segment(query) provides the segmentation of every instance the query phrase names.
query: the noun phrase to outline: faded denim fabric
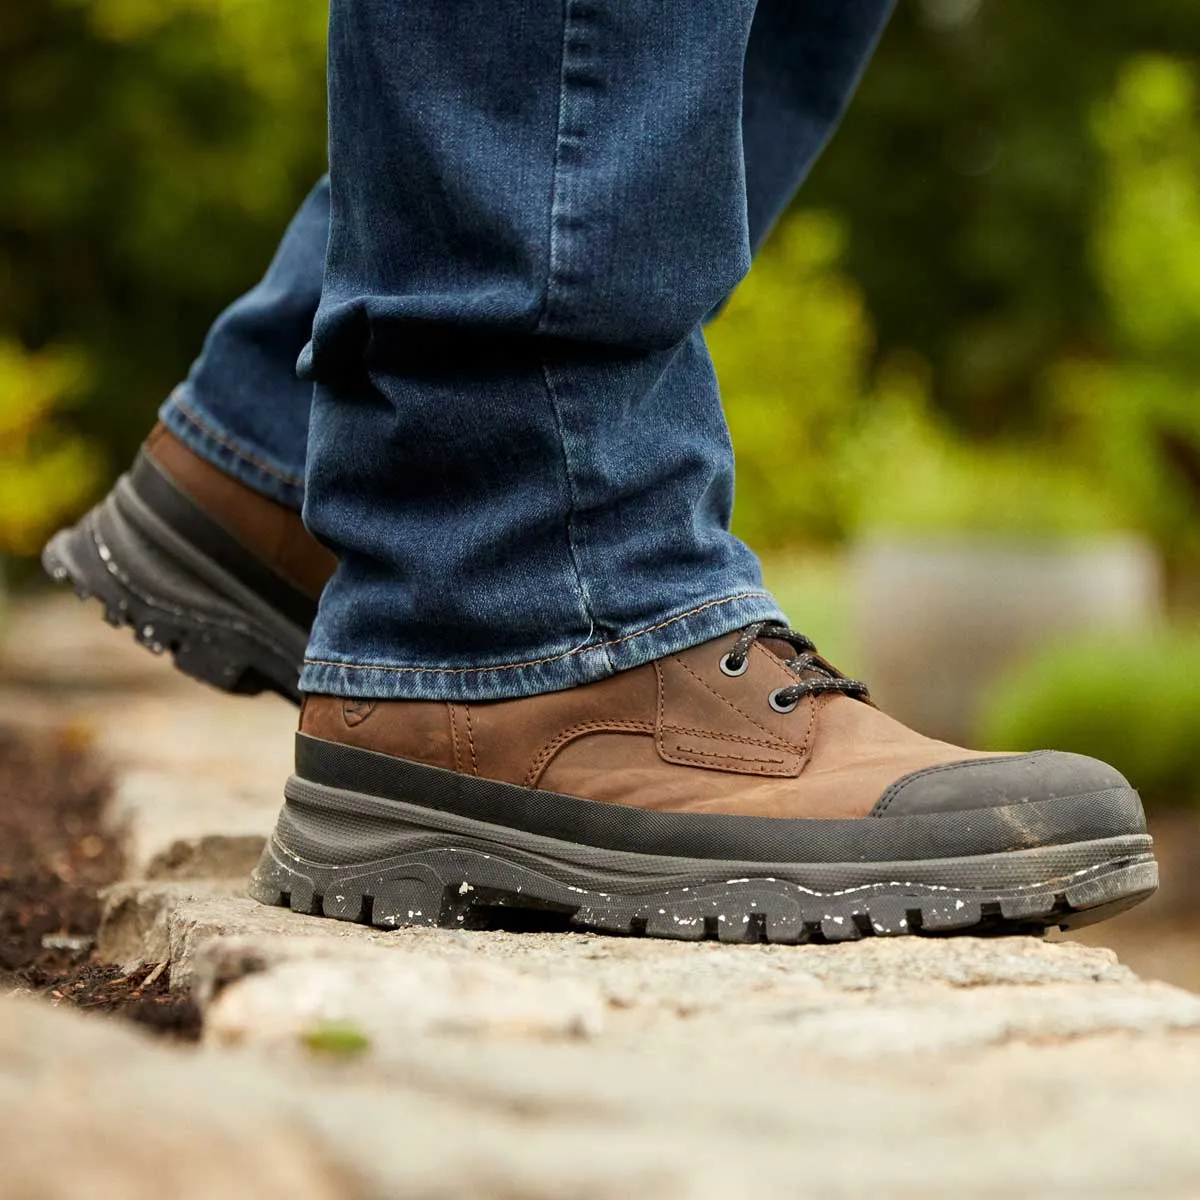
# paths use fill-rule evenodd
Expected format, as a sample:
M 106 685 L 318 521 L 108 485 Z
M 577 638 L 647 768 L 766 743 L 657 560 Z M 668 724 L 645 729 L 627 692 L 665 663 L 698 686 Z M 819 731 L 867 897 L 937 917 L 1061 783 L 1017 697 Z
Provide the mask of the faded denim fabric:
M 191 374 L 162 409 L 165 422 L 192 447 L 249 484 L 303 510 L 310 529 L 340 552 L 341 566 L 323 598 L 301 686 L 347 696 L 478 699 L 529 694 L 585 683 L 778 613 L 750 551 L 728 533 L 733 485 L 732 452 L 700 323 L 728 294 L 833 130 L 890 10 L 890 0 L 702 0 L 676 5 L 627 0 L 545 0 L 520 7 L 426 0 L 399 6 L 379 0 L 333 0 L 330 38 L 331 188 L 322 180 L 296 216 L 264 281 L 219 317 Z M 302 356 L 304 383 L 291 370 L 311 328 L 313 340 Z

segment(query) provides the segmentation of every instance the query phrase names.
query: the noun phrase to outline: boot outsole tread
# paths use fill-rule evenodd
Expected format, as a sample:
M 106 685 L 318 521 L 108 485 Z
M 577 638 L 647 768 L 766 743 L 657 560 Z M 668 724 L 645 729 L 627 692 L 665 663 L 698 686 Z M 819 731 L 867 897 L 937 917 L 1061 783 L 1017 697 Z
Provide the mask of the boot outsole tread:
M 727 943 L 805 944 L 845 942 L 873 936 L 970 934 L 988 936 L 1041 933 L 1055 927 L 1072 929 L 1111 917 L 1148 897 L 1158 886 L 1157 864 L 1150 855 L 1103 863 L 1084 876 L 1003 894 L 928 888 L 924 894 L 901 893 L 885 885 L 857 889 L 856 894 L 819 897 L 784 880 L 747 878 L 634 896 L 584 892 L 492 855 L 448 848 L 419 860 L 371 871 L 366 866 L 317 886 L 324 869 L 311 870 L 272 838 L 252 878 L 250 895 L 258 901 L 307 915 L 321 916 L 388 929 L 416 925 L 449 928 L 486 928 L 511 924 L 510 913 L 523 912 L 522 923 L 553 929 L 588 929 L 612 934 Z

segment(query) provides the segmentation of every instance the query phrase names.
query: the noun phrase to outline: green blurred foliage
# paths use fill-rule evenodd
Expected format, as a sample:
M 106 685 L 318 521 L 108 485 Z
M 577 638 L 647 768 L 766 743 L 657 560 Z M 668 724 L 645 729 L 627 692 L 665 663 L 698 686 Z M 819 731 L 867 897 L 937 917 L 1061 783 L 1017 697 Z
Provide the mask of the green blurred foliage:
M 708 332 L 708 341 L 724 396 L 738 462 L 736 520 L 739 533 L 761 550 L 805 540 L 837 540 L 846 534 L 847 480 L 843 468 L 847 441 L 867 411 L 869 386 L 867 363 L 874 339 L 861 290 L 839 269 L 846 235 L 842 224 L 827 214 L 801 211 L 784 222 L 740 289 Z
M 837 258 L 843 241 L 839 224 L 826 214 L 802 211 L 793 214 L 710 331 L 708 339 L 725 396 L 738 464 L 735 530 L 755 547 L 768 552 L 806 543 L 838 542 L 857 534 L 963 532 L 1044 535 L 1097 533 L 1134 524 L 1116 491 L 1086 463 L 1067 456 L 1053 438 L 1011 437 L 980 442 L 966 437 L 931 407 L 928 367 L 913 355 L 897 355 L 872 370 L 869 360 L 874 335 L 861 292 L 844 273 Z
M 1146 801 L 1155 805 L 1200 803 L 1200 653 L 1200 629 L 1164 630 L 1138 636 L 1091 636 L 1064 643 L 1020 667 L 990 695 L 982 723 L 982 745 L 998 749 L 1054 748 L 1092 755 L 1113 763 L 1141 790 Z
M 1045 372 L 1041 388 L 1047 411 L 1058 418 L 1061 439 L 1077 462 L 1083 462 L 1119 496 L 1126 519 L 1152 536 L 1172 561 L 1195 564 L 1200 555 L 1200 72 L 1171 57 L 1150 56 L 1133 59 L 1123 68 L 1112 96 L 1096 108 L 1091 129 L 1105 164 L 1104 187 L 1088 249 L 1108 318 L 1110 353 L 1068 357 Z M 1003 748 L 1050 746 L 1103 757 L 1137 783 L 1149 805 L 1200 804 L 1200 633 L 1191 615 L 1180 628 L 1116 637 L 1090 637 L 1051 649 L 1021 666 L 991 694 L 980 732 L 986 745 Z
M 1079 459 L 1088 461 L 1120 494 L 1129 516 L 1168 550 L 1195 558 L 1200 547 L 1200 72 L 1170 58 L 1153 57 L 1132 60 L 1123 72 L 1113 97 L 1097 109 L 1093 129 L 1108 169 L 1090 251 L 1105 302 L 1113 348 L 1106 358 L 1077 356 L 1051 368 L 1044 379 L 1049 411 L 1059 416 Z
M 0 21 L 0 126 L 4 132 L 4 163 L 0 173 L 0 339 L 31 355 L 69 353 L 75 369 L 74 402 L 64 419 L 113 470 L 121 468 L 147 429 L 156 405 L 185 370 L 214 314 L 260 273 L 291 211 L 324 167 L 324 8 L 256 0 L 5 0 Z M 84 475 L 63 471 L 52 474 L 66 489 L 52 509 L 81 506 Z M 23 381 L 11 374 L 0 377 L 0 411 L 22 403 Z M 28 523 L 37 523 L 40 496 L 28 492 Z
M 44 533 L 57 520 L 85 502 L 102 477 L 93 450 L 78 436 L 65 433 L 55 418 L 64 401 L 69 400 L 81 377 L 81 363 L 69 352 L 27 353 L 13 342 L 0 340 L 0 554 L 31 555 L 39 551 Z

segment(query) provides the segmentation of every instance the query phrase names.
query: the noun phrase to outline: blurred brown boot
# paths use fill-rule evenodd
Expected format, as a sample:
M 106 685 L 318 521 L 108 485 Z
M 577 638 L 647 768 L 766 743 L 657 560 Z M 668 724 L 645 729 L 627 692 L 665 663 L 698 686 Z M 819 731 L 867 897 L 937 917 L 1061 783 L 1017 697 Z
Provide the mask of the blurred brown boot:
M 463 927 L 491 906 L 555 910 L 586 927 L 678 938 L 786 942 L 920 932 L 1013 932 L 1089 923 L 1120 911 L 1153 892 L 1158 873 L 1137 794 L 1116 770 L 1096 760 L 1065 753 L 980 754 L 922 737 L 875 709 L 863 685 L 847 679 L 816 655 L 809 640 L 779 625 L 759 624 L 592 684 L 528 698 L 467 704 L 307 697 L 283 811 L 253 879 L 252 895 L 267 903 L 385 927 L 414 923 Z
M 297 513 L 232 478 L 194 453 L 159 423 L 147 439 L 129 472 L 120 478 L 110 493 L 74 526 L 57 532 L 43 551 L 42 564 L 54 579 L 71 583 L 80 598 L 99 597 L 110 624 L 132 626 L 137 640 L 156 653 L 169 650 L 179 670 L 228 692 L 254 694 L 271 689 L 299 703 L 298 675 L 320 593 L 337 560 L 306 531 Z

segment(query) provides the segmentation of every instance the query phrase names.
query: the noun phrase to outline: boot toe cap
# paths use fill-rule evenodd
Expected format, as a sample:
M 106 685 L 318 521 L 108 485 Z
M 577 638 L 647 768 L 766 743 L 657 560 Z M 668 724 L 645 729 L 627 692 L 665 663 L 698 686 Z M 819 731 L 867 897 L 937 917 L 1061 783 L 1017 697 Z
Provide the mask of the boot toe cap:
M 1129 783 L 1119 771 L 1100 760 L 1068 752 L 1040 751 L 1032 753 L 968 759 L 915 771 L 894 782 L 879 799 L 870 815 L 877 817 L 945 813 L 1050 801 L 1119 789 L 1133 791 Z

